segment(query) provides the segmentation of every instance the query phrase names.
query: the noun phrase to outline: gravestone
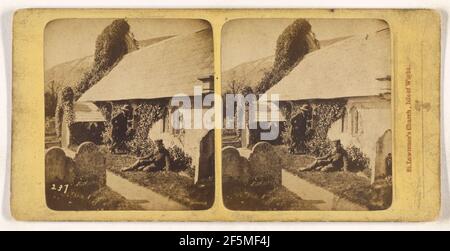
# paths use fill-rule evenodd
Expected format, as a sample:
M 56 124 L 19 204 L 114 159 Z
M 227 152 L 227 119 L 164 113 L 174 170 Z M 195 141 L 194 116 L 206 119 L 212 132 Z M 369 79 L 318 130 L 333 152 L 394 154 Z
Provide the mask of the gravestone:
M 214 155 L 215 151 L 214 136 L 214 130 L 209 130 L 206 134 L 200 141 L 200 147 L 199 151 L 200 153 L 198 166 L 195 171 L 194 183 L 214 177 L 215 160 Z
M 372 171 L 371 183 L 374 184 L 376 180 L 384 178 L 388 176 L 392 176 L 392 171 L 388 166 L 387 160 L 388 154 L 392 154 L 392 135 L 391 130 L 387 130 L 376 142 L 376 152 L 375 163 L 374 167 Z
M 259 142 L 253 147 L 252 152 L 249 157 L 250 167 L 250 173 L 251 177 L 264 183 L 268 185 L 279 186 L 281 185 L 282 173 L 282 169 L 281 165 L 282 161 L 281 157 L 271 144 L 266 142 Z
M 70 158 L 66 156 L 64 150 L 58 147 L 53 147 L 48 149 L 45 155 L 45 182 L 48 184 L 54 184 L 58 183 L 72 184 L 75 178 L 75 167 L 73 162 Z
M 53 147 L 48 150 L 47 151 L 45 155 L 45 177 L 46 183 L 53 183 L 63 181 L 65 176 L 66 170 L 65 171 L 66 161 L 66 157 L 65 153 L 61 148 L 57 147 Z
M 80 178 L 87 179 L 96 183 L 101 187 L 106 186 L 106 159 L 104 155 L 100 150 L 97 145 L 91 142 L 84 142 L 79 146 L 76 154 L 74 158 L 75 164 Z
M 222 149 L 222 167 L 223 173 L 222 177 L 224 182 L 237 181 L 243 183 L 248 183 L 250 177 L 249 174 L 249 170 L 250 166 L 249 162 L 246 158 L 241 156 L 239 152 L 234 146 L 228 146 Z

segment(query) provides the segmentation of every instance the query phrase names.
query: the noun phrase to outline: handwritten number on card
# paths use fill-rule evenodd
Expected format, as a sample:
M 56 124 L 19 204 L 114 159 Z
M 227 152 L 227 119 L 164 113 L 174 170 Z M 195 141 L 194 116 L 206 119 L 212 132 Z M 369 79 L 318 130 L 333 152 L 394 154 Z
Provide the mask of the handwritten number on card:
M 56 184 L 52 184 L 51 186 L 51 190 L 64 193 L 65 194 L 67 193 L 69 186 L 69 184 L 63 184 L 65 185 L 59 184 L 60 185 Z

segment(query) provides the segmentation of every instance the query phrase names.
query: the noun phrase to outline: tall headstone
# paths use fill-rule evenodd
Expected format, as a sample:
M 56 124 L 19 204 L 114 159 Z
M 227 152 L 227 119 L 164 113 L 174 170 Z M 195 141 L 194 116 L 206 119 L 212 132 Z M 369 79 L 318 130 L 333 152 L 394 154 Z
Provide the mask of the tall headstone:
M 61 148 L 57 147 L 53 147 L 49 149 L 48 149 L 45 155 L 45 180 L 47 184 L 55 183 L 64 181 L 65 175 L 66 177 L 66 160 L 67 158 L 65 153 Z
M 391 130 L 387 130 L 377 141 L 376 146 L 376 152 L 375 163 L 374 167 L 372 171 L 372 176 L 371 180 L 372 184 L 378 179 L 383 178 L 387 176 L 391 176 L 392 174 L 392 170 L 389 170 L 387 160 L 389 154 L 392 154 L 392 135 Z
M 76 154 L 74 158 L 75 164 L 77 168 L 79 177 L 93 181 L 97 183 L 101 187 L 106 186 L 106 159 L 103 153 L 99 150 L 98 146 L 91 142 L 84 142 L 79 146 Z
M 198 166 L 195 171 L 194 183 L 197 183 L 199 181 L 210 178 L 210 177 L 214 177 L 215 160 L 214 155 L 215 151 L 214 134 L 214 130 L 209 130 L 206 134 L 200 141 L 199 158 L 199 162 Z

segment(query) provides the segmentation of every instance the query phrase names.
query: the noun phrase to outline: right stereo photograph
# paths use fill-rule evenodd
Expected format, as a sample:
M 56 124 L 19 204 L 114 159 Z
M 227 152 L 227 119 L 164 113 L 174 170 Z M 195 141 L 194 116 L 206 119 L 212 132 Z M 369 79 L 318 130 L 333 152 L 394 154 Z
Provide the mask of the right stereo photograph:
M 291 210 L 350 211 L 384 210 L 390 207 L 392 200 L 392 177 L 391 46 L 391 33 L 387 22 L 377 19 L 311 19 L 299 17 L 298 19 L 235 19 L 224 24 L 222 31 L 222 95 L 223 101 L 222 162 L 223 202 L 229 210 L 247 211 Z

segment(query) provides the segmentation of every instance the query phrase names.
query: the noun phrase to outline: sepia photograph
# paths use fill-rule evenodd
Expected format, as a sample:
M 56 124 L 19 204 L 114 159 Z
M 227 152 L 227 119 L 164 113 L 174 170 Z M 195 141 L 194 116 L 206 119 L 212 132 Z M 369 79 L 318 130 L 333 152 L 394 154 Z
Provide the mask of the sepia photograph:
M 388 24 L 382 20 L 372 19 L 236 19 L 225 23 L 222 30 L 222 75 L 221 84 L 224 108 L 222 136 L 222 158 L 223 200 L 226 207 L 232 210 L 298 210 L 351 211 L 384 210 L 389 208 L 392 202 L 392 163 L 391 86 L 391 36 Z
M 445 12 L 442 5 L 416 9 L 407 6 L 354 8 L 346 5 L 322 8 L 245 6 L 210 8 L 142 5 L 123 7 L 109 3 L 80 7 L 75 3 L 66 7 L 14 5 L 4 10 L 4 61 L 4 104 L 4 154 L 0 154 L 6 164 L 0 177 L 4 181 L 0 229 L 33 230 L 126 230 L 177 231 L 167 234 L 150 234 L 150 243 L 164 243 L 165 247 L 208 248 L 268 248 L 298 242 L 299 238 L 284 232 L 295 230 L 343 230 L 418 229 L 444 229 L 448 213 L 448 175 L 443 154 L 443 71 L 445 48 Z
M 82 19 L 59 19 L 49 22 L 45 28 L 44 45 L 45 129 L 45 187 L 47 205 L 50 209 L 74 211 L 79 210 L 205 210 L 211 207 L 214 201 L 214 127 L 191 127 L 191 114 L 203 115 L 214 106 L 214 102 L 196 102 L 214 94 L 214 65 L 212 30 L 208 21 L 196 19 Z

